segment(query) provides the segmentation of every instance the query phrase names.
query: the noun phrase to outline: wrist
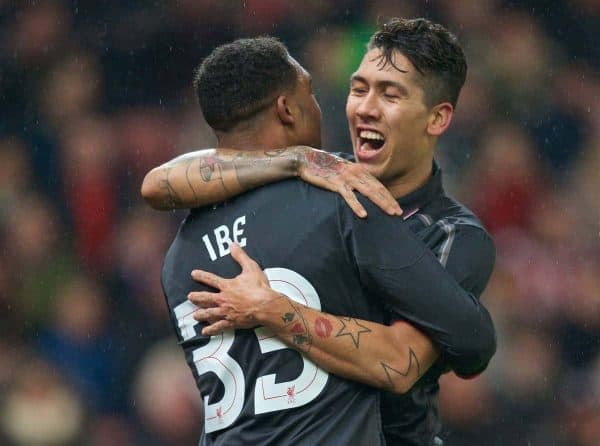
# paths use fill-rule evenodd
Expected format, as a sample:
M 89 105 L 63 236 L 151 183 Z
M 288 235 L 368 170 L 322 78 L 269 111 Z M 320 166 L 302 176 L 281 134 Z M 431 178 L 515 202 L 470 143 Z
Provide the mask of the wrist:
M 293 146 L 289 148 L 289 149 L 292 156 L 290 158 L 292 163 L 291 168 L 293 176 L 302 176 L 303 171 L 308 167 L 308 159 L 307 154 L 314 149 L 308 146 Z
M 263 297 L 255 310 L 254 315 L 257 324 L 266 326 L 275 329 L 280 327 L 278 325 L 281 320 L 281 316 L 287 307 L 286 302 L 287 298 L 269 287 L 264 290 Z

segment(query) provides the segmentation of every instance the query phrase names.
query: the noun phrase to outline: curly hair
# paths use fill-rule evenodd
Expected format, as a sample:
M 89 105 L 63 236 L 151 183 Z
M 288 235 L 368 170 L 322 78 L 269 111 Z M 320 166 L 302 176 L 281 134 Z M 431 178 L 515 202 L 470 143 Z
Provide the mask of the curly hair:
M 380 49 L 382 53 L 380 63 L 382 68 L 389 64 L 395 68 L 399 69 L 394 63 L 394 51 L 400 52 L 412 63 L 421 76 L 421 80 L 425 95 L 425 103 L 429 106 L 446 101 L 455 106 L 461 89 L 466 79 L 467 65 L 464 54 L 455 35 L 442 26 L 423 18 L 410 19 L 400 18 L 394 18 L 381 26 L 370 39 L 368 49 Z
M 207 122 L 214 130 L 228 132 L 238 123 L 252 117 L 269 106 L 272 100 L 283 91 L 294 88 L 297 80 L 297 69 L 291 61 L 286 46 L 274 37 L 257 37 L 259 38 L 242 39 L 217 47 L 210 55 L 205 58 L 196 70 L 193 82 L 202 111 Z

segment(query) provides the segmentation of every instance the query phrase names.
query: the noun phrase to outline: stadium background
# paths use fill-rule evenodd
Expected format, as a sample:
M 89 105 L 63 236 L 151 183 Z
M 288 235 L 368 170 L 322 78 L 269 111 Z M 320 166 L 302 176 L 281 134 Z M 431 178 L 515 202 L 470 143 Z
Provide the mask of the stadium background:
M 349 74 L 358 65 L 365 42 L 378 18 L 395 15 L 426 16 L 445 24 L 459 35 L 471 66 L 453 124 L 437 150 L 448 188 L 477 212 L 493 234 L 499 251 L 495 272 L 483 297 L 497 324 L 499 350 L 485 375 L 466 382 L 449 375 L 442 379 L 441 405 L 448 445 L 551 445 L 598 446 L 600 434 L 600 247 L 600 121 L 597 114 L 600 97 L 600 2 L 593 0 L 549 1 L 344 1 L 206 0 L 94 2 L 81 1 L 0 1 L 0 445 L 195 445 L 201 421 L 196 389 L 169 327 L 159 281 L 162 257 L 184 213 L 159 213 L 144 207 L 138 192 L 145 171 L 177 154 L 215 143 L 198 111 L 191 86 L 192 69 L 214 46 L 239 37 L 269 33 L 280 37 L 311 72 L 324 118 L 324 148 L 344 151 L 350 148 L 344 109 Z

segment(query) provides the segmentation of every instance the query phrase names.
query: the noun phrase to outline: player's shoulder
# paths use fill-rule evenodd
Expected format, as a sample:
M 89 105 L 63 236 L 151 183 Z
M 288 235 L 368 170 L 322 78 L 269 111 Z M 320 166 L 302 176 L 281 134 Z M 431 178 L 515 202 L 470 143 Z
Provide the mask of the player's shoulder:
M 458 231 L 470 233 L 480 233 L 489 235 L 485 227 L 481 221 L 472 210 L 462 203 L 447 195 L 445 195 L 428 206 L 425 207 L 420 214 L 425 216 L 428 221 L 429 225 L 433 225 L 437 224 L 438 226 L 451 225 Z
M 495 258 L 495 245 L 491 236 L 479 218 L 465 205 L 449 196 L 445 195 L 427 206 L 411 218 L 416 219 L 422 227 L 418 232 L 424 231 L 425 237 L 446 241 L 451 240 L 455 249 L 461 247 L 469 250 L 474 249 L 482 255 L 491 259 Z
M 317 207 L 334 212 L 333 206 L 337 201 L 338 194 L 329 191 L 309 184 L 297 178 L 286 179 L 286 180 L 269 184 L 253 190 L 241 195 L 229 203 L 245 202 L 243 201 L 255 202 L 280 203 L 293 204 L 297 206 L 308 206 L 312 208 Z

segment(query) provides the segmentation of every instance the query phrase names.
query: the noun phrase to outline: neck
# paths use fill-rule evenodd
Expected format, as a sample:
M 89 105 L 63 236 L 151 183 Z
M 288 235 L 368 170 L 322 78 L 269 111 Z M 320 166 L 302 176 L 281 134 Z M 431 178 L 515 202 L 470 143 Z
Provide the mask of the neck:
M 396 199 L 403 197 L 414 191 L 425 184 L 430 178 L 432 174 L 432 159 L 428 163 L 423 163 L 416 168 L 412 170 L 400 177 L 391 179 L 383 182 L 386 187 Z
M 259 131 L 234 131 L 226 133 L 217 133 L 218 148 L 229 148 L 249 151 L 264 150 L 271 150 L 287 146 L 282 143 L 282 138 L 279 138 L 276 130 L 272 129 L 271 130 Z
M 245 123 L 238 124 L 231 132 L 216 132 L 218 147 L 225 148 L 247 150 L 271 150 L 283 147 L 290 144 L 283 144 L 285 137 L 280 128 L 264 122 L 255 122 Z

